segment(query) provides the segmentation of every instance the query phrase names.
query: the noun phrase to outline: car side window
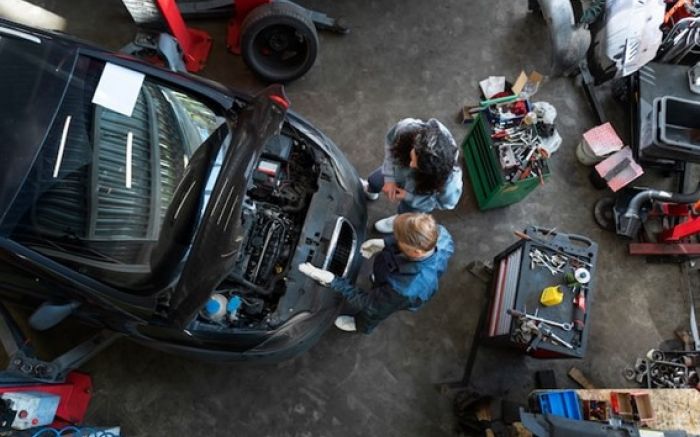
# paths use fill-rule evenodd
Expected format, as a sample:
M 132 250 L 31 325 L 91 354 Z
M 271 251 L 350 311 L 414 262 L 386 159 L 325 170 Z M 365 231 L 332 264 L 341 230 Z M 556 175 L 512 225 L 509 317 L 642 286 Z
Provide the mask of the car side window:
M 71 82 L 41 151 L 20 193 L 12 206 L 10 215 L 14 222 L 11 238 L 90 276 L 122 288 L 132 289 L 147 288 L 151 280 L 150 255 L 158 239 L 164 216 L 174 198 L 178 184 L 183 178 L 194 153 L 225 122 L 209 105 L 195 96 L 148 78 L 144 81 L 131 118 L 92 103 L 92 97 L 104 65 L 103 61 L 81 56 L 76 66 Z

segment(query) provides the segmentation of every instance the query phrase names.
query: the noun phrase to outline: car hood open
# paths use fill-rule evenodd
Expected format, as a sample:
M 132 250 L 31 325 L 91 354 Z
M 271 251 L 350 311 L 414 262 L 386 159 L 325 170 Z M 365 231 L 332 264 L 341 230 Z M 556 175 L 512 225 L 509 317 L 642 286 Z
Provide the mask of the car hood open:
M 237 125 L 233 131 L 233 136 L 224 155 L 222 166 L 195 237 L 181 276 L 171 295 L 168 321 L 179 327 L 185 328 L 214 290 L 234 267 L 242 238 L 239 234 L 239 224 L 247 183 L 264 146 L 272 136 L 279 133 L 289 105 L 281 85 L 273 85 L 260 92 L 239 112 Z

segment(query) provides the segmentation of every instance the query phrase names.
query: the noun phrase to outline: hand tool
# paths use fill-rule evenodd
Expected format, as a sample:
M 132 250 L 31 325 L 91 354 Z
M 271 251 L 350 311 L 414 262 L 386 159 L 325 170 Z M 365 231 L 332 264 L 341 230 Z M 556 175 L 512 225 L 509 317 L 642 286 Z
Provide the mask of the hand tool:
M 541 323 L 538 327 L 539 330 L 543 333 L 545 337 L 549 337 L 568 349 L 574 349 L 574 346 L 564 340 L 560 337 L 553 333 L 551 329 L 547 326 L 543 326 Z
M 514 231 L 514 235 L 519 238 L 537 243 L 547 247 L 547 249 L 559 254 L 564 255 L 571 258 L 571 262 L 576 262 L 581 264 L 590 268 L 591 264 L 573 255 L 552 247 L 547 246 L 546 242 L 533 238 L 529 235 L 523 232 L 519 231 Z
M 578 293 L 574 301 L 574 324 L 577 331 L 583 331 L 585 323 L 586 306 L 585 305 L 585 287 L 581 286 L 580 285 Z
M 520 318 L 524 318 L 545 323 L 545 324 L 561 328 L 565 331 L 571 331 L 574 324 L 570 322 L 566 322 L 564 323 L 550 320 L 528 314 L 515 309 L 508 309 L 507 313 L 514 317 Z

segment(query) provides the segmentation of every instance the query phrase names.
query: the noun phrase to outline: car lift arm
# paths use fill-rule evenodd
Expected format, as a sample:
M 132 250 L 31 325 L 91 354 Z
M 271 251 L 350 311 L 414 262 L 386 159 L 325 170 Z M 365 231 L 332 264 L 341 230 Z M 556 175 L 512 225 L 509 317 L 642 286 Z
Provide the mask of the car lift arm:
M 27 342 L 13 318 L 5 306 L 0 303 L 0 340 L 9 357 L 9 362 L 7 367 L 4 371 L 0 371 L 0 385 L 43 382 L 44 383 L 59 383 L 64 381 L 69 372 L 77 368 L 110 345 L 124 334 L 105 329 L 99 332 L 87 340 L 49 362 L 36 358 L 27 346 Z

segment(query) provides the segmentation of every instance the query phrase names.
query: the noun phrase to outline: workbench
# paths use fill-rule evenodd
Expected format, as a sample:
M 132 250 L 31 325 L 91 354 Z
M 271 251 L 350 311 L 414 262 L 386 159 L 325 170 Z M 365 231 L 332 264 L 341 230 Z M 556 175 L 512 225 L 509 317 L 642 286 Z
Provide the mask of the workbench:
M 656 419 L 651 425 L 650 429 L 667 430 L 683 430 L 691 434 L 700 434 L 700 391 L 693 389 L 577 389 L 576 392 L 581 400 L 594 400 L 610 402 L 610 392 L 624 392 L 645 393 L 649 394 Z

